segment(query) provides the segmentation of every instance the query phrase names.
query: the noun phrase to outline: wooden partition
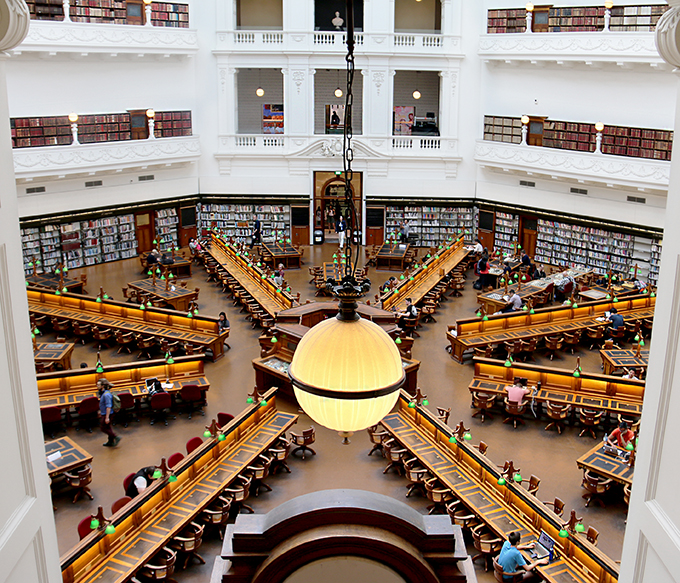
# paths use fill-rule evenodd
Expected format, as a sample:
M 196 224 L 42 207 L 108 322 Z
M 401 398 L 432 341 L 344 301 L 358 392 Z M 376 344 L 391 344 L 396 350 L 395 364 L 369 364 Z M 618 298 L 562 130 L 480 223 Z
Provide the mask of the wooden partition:
M 191 317 L 176 311 L 157 308 L 141 309 L 135 304 L 105 300 L 98 302 L 93 297 L 67 293 L 58 295 L 47 290 L 28 287 L 27 292 L 30 313 L 49 316 L 118 330 L 124 333 L 130 332 L 172 341 L 184 341 L 211 349 L 214 361 L 224 355 L 224 342 L 228 336 L 228 331 L 220 333 L 217 318 L 200 315 Z
M 470 251 L 464 248 L 462 238 L 441 247 L 431 257 L 422 263 L 420 267 L 399 283 L 395 289 L 390 292 L 384 294 L 381 298 L 383 308 L 387 310 L 395 309 L 402 312 L 406 306 L 406 298 L 412 298 L 414 305 L 421 301 L 441 280 L 461 263 L 468 255 Z
M 550 401 L 554 403 L 566 404 L 628 415 L 640 415 L 642 411 L 645 384 L 643 380 L 630 379 L 594 373 L 580 372 L 578 377 L 574 377 L 574 371 L 530 364 L 514 363 L 509 367 L 504 366 L 504 361 L 474 357 L 475 370 L 474 377 L 469 387 L 470 393 L 479 392 L 498 395 L 502 397 L 506 395 L 505 387 L 513 383 L 515 377 L 526 378 L 530 389 L 535 389 L 540 382 L 540 388 L 531 396 L 539 402 Z
M 636 296 L 631 296 L 616 302 L 609 300 L 583 303 L 576 308 L 569 306 L 557 306 L 535 310 L 534 315 L 527 311 L 519 311 L 482 318 L 471 318 L 458 320 L 455 325 L 448 328 L 447 337 L 452 347 L 451 353 L 453 358 L 462 363 L 464 352 L 473 348 L 519 339 L 528 340 L 533 337 L 545 337 L 595 326 L 602 325 L 605 313 L 616 307 L 618 312 L 628 321 L 632 321 L 653 318 L 656 299 L 649 294 Z
M 265 394 L 266 406 L 254 403 L 220 430 L 225 439 L 210 438 L 173 468 L 173 472 L 153 482 L 147 490 L 135 498 L 110 518 L 116 533 L 106 535 L 103 529 L 95 530 L 61 558 L 63 583 L 128 582 L 136 571 L 217 498 L 226 486 L 260 454 L 273 444 L 277 438 L 296 422 L 297 415 L 280 412 L 275 407 L 276 388 Z M 169 481 L 170 474 L 176 477 L 176 481 Z
M 496 464 L 463 440 L 450 441 L 453 431 L 424 407 L 409 408 L 410 396 L 402 391 L 397 412 L 389 415 L 381 422 L 388 432 L 451 491 L 455 496 L 496 534 L 505 538 L 511 530 L 520 532 L 524 543 L 537 539 L 542 529 L 555 540 L 559 555 L 551 564 L 537 568 L 541 577 L 548 582 L 560 583 L 566 580 L 585 583 L 612 583 L 618 579 L 619 569 L 617 564 L 586 539 L 585 535 L 570 531 L 565 539 L 558 536 L 566 521 L 558 516 L 537 498 L 509 478 L 502 486 L 498 482 L 502 475 Z
M 167 392 L 177 392 L 185 385 L 196 384 L 203 390 L 208 390 L 210 385 L 204 374 L 204 363 L 194 355 L 174 358 L 174 364 L 169 364 L 164 360 L 152 360 L 141 363 L 127 363 L 104 367 L 104 372 L 98 373 L 94 367 L 88 368 L 37 374 L 39 399 L 41 407 L 57 406 L 67 408 L 77 404 L 85 398 L 97 395 L 96 382 L 104 377 L 113 384 L 113 393 L 129 392 L 136 398 L 142 399 L 147 395 L 145 391 L 145 379 L 157 378 L 162 382 L 172 383 L 172 388 L 167 388 Z

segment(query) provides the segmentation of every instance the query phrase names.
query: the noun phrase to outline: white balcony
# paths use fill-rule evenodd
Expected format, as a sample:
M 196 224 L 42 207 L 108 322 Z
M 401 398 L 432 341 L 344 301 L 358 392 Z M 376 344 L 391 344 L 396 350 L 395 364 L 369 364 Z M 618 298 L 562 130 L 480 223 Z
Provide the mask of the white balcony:
M 478 54 L 488 63 L 497 64 L 515 65 L 521 62 L 539 66 L 547 65 L 601 67 L 605 66 L 627 68 L 639 66 L 663 70 L 667 67 L 659 55 L 655 45 L 653 32 L 582 32 L 578 33 L 554 32 L 552 33 L 529 33 L 487 34 L 480 37 Z
M 273 51 L 298 52 L 344 53 L 346 49 L 346 33 L 341 31 L 288 32 L 280 31 L 227 31 L 218 33 L 215 53 L 232 52 L 269 52 Z M 355 36 L 355 49 L 357 53 L 388 52 L 399 54 L 410 55 L 461 57 L 459 37 L 438 34 L 406 33 L 376 34 L 357 32 Z
M 555 149 L 551 148 L 519 145 L 481 140 L 477 140 L 474 158 L 483 169 L 513 173 L 521 175 L 565 180 L 610 187 L 619 187 L 650 191 L 667 192 L 669 183 L 670 161 L 662 161 L 604 154 Z
M 61 178 L 125 171 L 141 168 L 170 167 L 194 162 L 201 156 L 200 139 L 196 136 L 108 142 L 63 146 L 53 146 L 13 149 L 15 174 L 18 182 L 34 179 Z
M 10 53 L 15 56 L 29 56 L 54 57 L 61 53 L 82 58 L 90 56 L 104 56 L 110 58 L 126 55 L 137 58 L 151 56 L 155 58 L 171 57 L 182 58 L 193 55 L 198 49 L 198 36 L 195 30 L 185 28 L 104 24 L 78 23 L 59 21 L 43 21 L 31 20 L 29 34 L 20 45 Z

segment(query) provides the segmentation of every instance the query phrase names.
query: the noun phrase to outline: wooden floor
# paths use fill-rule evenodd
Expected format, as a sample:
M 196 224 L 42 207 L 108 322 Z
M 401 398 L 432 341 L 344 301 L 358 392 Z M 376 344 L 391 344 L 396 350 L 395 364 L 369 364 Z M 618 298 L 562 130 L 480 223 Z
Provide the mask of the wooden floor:
M 488 457 L 500 465 L 511 459 L 527 479 L 533 473 L 542 479 L 538 498 L 549 502 L 557 495 L 565 501 L 567 516 L 573 507 L 587 524 L 600 530 L 599 547 L 613 559 L 621 559 L 626 507 L 619 491 L 613 492 L 605 509 L 595 506 L 586 509 L 582 500 L 581 473 L 575 461 L 596 444 L 591 437 L 579 438 L 577 427 L 568 427 L 562 435 L 544 431 L 547 420 L 530 420 L 516 430 L 503 423 L 500 413 L 483 423 L 471 417 L 469 386 L 473 371 L 472 364 L 459 365 L 447 353 L 446 327 L 458 318 L 471 317 L 478 306 L 470 272 L 462 298 L 450 298 L 435 315 L 437 322 L 423 325 L 413 347 L 413 357 L 421 361 L 419 383 L 433 410 L 437 406 L 452 407 L 450 426 L 462 419 L 471 430 L 474 444 L 483 439 L 489 446 Z M 166 427 L 162 424 L 149 425 L 149 418 L 115 429 L 123 439 L 117 448 L 103 448 L 105 436 L 95 429 L 92 434 L 68 430 L 67 435 L 94 456 L 92 492 L 95 501 L 82 500 L 72 505 L 72 497 L 64 492 L 55 494 L 55 519 L 61 553 L 78 543 L 76 528 L 79 521 L 102 505 L 108 516 L 111 503 L 123 495 L 122 481 L 124 477 L 177 451 L 184 453 L 186 440 L 203 434 L 204 426 L 220 411 L 235 413 L 242 410 L 256 378 L 250 360 L 259 356 L 258 333 L 213 283 L 206 283 L 205 271 L 196 267 L 187 287 L 200 287 L 199 306 L 202 313 L 214 316 L 225 310 L 231 323 L 230 350 L 216 363 L 206 362 L 205 371 L 211 385 L 205 417 L 180 415 Z M 382 475 L 386 462 L 378 456 L 368 457 L 369 441 L 365 432 L 354 436 L 350 445 L 343 446 L 337 433 L 317 427 L 316 457 L 290 460 L 291 474 L 281 474 L 267 480 L 274 490 L 249 501 L 257 513 L 267 512 L 288 499 L 313 491 L 335 488 L 366 489 L 394 497 L 424 513 L 428 501 L 417 496 L 406 499 L 406 480 L 393 473 Z M 137 258 L 73 271 L 73 277 L 88 273 L 88 292 L 97 292 L 100 286 L 111 296 L 122 300 L 121 287 L 139 277 L 139 264 Z M 316 289 L 310 284 L 307 266 L 332 260 L 333 245 L 327 244 L 305 250 L 305 266 L 300 270 L 285 270 L 293 293 L 301 292 L 301 302 L 315 298 Z M 207 581 L 216 555 L 221 547 L 219 540 L 206 540 L 200 550 L 208 564 L 194 566 L 173 576 L 180 583 Z M 584 370 L 600 372 L 600 353 L 582 348 L 573 356 L 561 351 L 553 362 L 560 368 L 574 368 L 579 355 Z M 93 366 L 96 359 L 95 345 L 76 345 L 72 360 L 74 368 L 84 361 Z M 116 355 L 113 349 L 102 352 L 103 365 L 135 360 L 137 353 Z M 372 297 L 378 284 L 389 277 L 390 272 L 370 270 L 369 277 L 375 284 L 368 297 Z M 485 574 L 480 563 L 476 566 L 479 582 L 493 581 L 492 573 Z M 297 405 L 279 400 L 278 407 L 297 413 Z M 309 427 L 309 419 L 302 413 L 297 430 Z M 549 365 L 549 360 L 537 354 L 536 362 Z M 38 340 L 46 343 L 53 338 L 47 334 Z

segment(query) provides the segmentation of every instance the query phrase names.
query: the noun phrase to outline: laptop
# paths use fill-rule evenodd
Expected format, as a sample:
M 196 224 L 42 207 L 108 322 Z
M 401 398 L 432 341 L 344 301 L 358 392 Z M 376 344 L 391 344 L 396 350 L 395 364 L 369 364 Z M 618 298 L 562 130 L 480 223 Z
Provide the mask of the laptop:
M 603 444 L 603 453 L 615 457 L 620 458 L 627 461 L 630 456 L 630 452 L 608 444 Z
M 555 544 L 555 540 L 553 539 L 542 530 L 541 530 L 538 541 L 535 544 L 530 554 L 532 559 L 540 560 L 548 557 L 551 561 L 553 557 L 553 548 Z
M 157 378 L 150 378 L 145 380 L 145 392 L 151 395 L 155 394 L 157 392 L 162 392 L 163 390 L 161 385 Z

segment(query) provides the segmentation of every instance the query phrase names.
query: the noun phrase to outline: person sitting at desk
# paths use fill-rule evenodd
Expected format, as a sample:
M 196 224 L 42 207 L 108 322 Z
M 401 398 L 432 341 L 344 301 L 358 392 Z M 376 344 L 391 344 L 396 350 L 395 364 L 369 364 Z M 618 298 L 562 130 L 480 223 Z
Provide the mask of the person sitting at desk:
M 154 248 L 153 250 L 148 253 L 147 258 L 146 256 L 147 265 L 158 264 L 161 257 L 160 252 L 156 249 Z
M 625 325 L 623 316 L 619 315 L 617 309 L 613 307 L 611 308 L 609 317 L 607 321 L 609 325 L 610 330 L 617 330 Z
M 527 379 L 514 378 L 514 384 L 506 386 L 505 389 L 508 394 L 508 401 L 518 404 L 518 405 L 522 403 L 524 396 L 531 392 L 527 387 Z
M 519 532 L 514 531 L 508 534 L 508 540 L 504 542 L 499 555 L 496 560 L 503 569 L 504 573 L 514 573 L 520 569 L 526 570 L 521 581 L 536 581 L 540 579 L 533 571 L 536 566 L 549 564 L 549 560 L 546 558 L 527 564 L 525 559 L 520 550 L 530 549 L 534 548 L 534 543 L 519 545 L 521 536 Z M 514 578 L 504 575 L 504 581 L 512 581 Z
M 225 312 L 220 312 L 218 316 L 218 333 L 220 333 L 226 330 L 230 330 L 230 324 L 228 320 Z
M 533 270 L 532 277 L 533 280 L 541 279 L 546 277 L 546 273 L 545 272 L 542 268 L 540 264 L 536 263 Z
M 379 288 L 380 293 L 390 290 L 395 286 L 396 286 L 396 277 L 392 276 Z
M 503 313 L 520 310 L 522 306 L 522 297 L 513 290 L 509 290 L 508 303 L 500 312 Z
M 153 475 L 156 469 L 156 466 L 150 466 L 140 469 L 136 474 L 125 492 L 126 496 L 133 498 L 145 491 L 151 484 L 153 480 Z
M 163 265 L 169 265 L 174 264 L 174 260 L 171 255 L 170 255 L 163 253 L 160 262 Z
M 629 369 L 625 369 L 625 374 L 622 375 L 622 378 L 626 379 L 630 379 L 637 380 L 640 378 L 638 374 L 638 372 L 636 368 L 631 368 Z
M 613 430 L 609 435 L 606 442 L 611 446 L 615 446 L 621 449 L 625 448 L 627 444 L 631 442 L 634 437 L 634 433 L 628 428 L 628 424 L 622 420 L 617 429 Z
M 407 298 L 406 300 L 407 304 L 404 312 L 398 313 L 398 327 L 404 329 L 404 320 L 408 318 L 415 318 L 418 314 L 418 310 L 415 305 L 412 304 L 412 298 Z
M 482 291 L 488 285 L 489 277 L 489 271 L 490 267 L 488 259 L 488 252 L 485 248 L 484 251 L 480 259 L 477 264 L 477 270 L 480 277 L 479 280 Z
M 477 238 L 475 244 L 473 248 L 473 253 L 479 255 L 483 252 L 484 248 L 479 238 Z
M 523 265 L 529 267 L 531 264 L 531 260 L 529 256 L 526 251 L 527 250 L 522 250 L 521 263 Z

